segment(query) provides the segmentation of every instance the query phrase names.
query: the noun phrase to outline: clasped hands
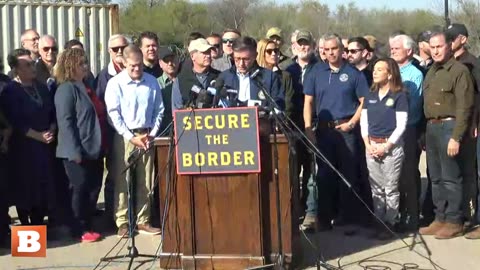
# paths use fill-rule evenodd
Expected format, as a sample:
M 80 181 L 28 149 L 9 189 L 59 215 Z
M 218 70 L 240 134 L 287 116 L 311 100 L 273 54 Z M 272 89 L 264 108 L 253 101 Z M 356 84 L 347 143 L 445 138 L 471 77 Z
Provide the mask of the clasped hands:
M 366 149 L 366 153 L 374 158 L 379 159 L 383 158 L 386 154 L 387 150 L 387 144 L 371 144 L 369 143 L 365 145 Z
M 151 141 L 152 143 L 153 138 L 147 134 L 142 134 L 144 135 L 136 135 L 130 139 L 130 142 L 137 147 L 141 149 L 146 150 L 149 148 Z

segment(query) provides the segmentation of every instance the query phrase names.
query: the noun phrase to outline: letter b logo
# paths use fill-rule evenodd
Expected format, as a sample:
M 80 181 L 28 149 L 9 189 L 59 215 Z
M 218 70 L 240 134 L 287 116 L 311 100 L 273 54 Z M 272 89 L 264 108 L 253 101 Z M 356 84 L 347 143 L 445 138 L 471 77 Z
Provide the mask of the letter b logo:
M 12 256 L 17 257 L 46 257 L 46 226 L 45 225 L 41 226 L 11 226 L 11 248 Z

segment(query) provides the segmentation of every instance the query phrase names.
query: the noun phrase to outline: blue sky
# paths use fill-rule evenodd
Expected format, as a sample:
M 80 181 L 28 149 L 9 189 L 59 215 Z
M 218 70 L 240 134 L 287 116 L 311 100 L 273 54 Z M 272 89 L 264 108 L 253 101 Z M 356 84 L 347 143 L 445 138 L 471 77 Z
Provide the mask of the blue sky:
M 336 6 L 340 4 L 347 4 L 353 1 L 358 7 L 366 9 L 375 8 L 383 8 L 385 7 L 396 10 L 403 9 L 411 10 L 416 9 L 427 9 L 432 10 L 435 12 L 443 12 L 443 0 L 320 0 L 321 3 L 326 3 L 331 9 L 335 9 Z M 297 3 L 301 0 L 272 0 L 278 3 Z M 207 0 L 189 0 L 195 2 L 201 2 Z M 114 0 L 111 2 L 117 3 L 121 2 L 121 0 Z M 450 0 L 451 4 L 455 0 Z
M 437 8 L 441 8 L 443 11 L 443 1 L 437 0 L 358 0 L 354 1 L 350 0 L 328 0 L 324 1 L 321 1 L 321 3 L 327 3 L 331 9 L 335 8 L 338 4 L 347 4 L 350 2 L 354 2 L 358 7 L 366 9 L 375 8 L 380 8 L 387 7 L 393 9 L 406 9 L 410 10 L 415 9 L 432 9 L 435 3 L 437 3 Z M 295 2 L 298 2 L 294 0 L 274 0 L 278 3 Z M 438 3 L 442 4 L 438 7 Z

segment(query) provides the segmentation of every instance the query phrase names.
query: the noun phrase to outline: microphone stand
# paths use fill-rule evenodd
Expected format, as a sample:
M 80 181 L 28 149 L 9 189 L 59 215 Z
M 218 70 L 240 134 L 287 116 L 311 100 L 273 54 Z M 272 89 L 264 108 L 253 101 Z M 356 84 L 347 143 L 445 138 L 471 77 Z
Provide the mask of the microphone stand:
M 150 144 L 147 149 L 143 150 L 137 148 L 131 152 L 127 160 L 128 164 L 126 166 L 124 170 L 122 170 L 121 175 L 126 175 L 127 187 L 128 207 L 128 211 L 129 239 L 132 241 L 128 247 L 128 254 L 102 258 L 101 261 L 112 261 L 117 259 L 130 258 L 129 264 L 127 269 L 130 270 L 132 266 L 134 259 L 139 257 L 156 259 L 158 257 L 154 255 L 141 254 L 139 253 L 135 243 L 135 237 L 134 228 L 136 225 L 136 212 L 135 205 L 136 201 L 134 189 L 135 188 L 136 180 L 133 173 L 137 165 L 138 160 L 142 157 L 153 148 Z
M 261 267 L 255 269 L 270 268 L 268 267 L 278 266 L 278 269 L 284 269 L 285 256 L 283 252 L 282 223 L 281 216 L 280 188 L 279 187 L 279 171 L 278 158 L 279 160 L 278 151 L 278 143 L 276 131 L 277 126 L 282 130 L 288 138 L 288 134 L 285 127 L 280 124 L 284 123 L 278 118 L 280 118 L 276 111 L 276 109 L 280 111 L 280 109 L 278 105 L 262 83 L 254 78 L 252 80 L 268 100 L 270 112 L 273 116 L 272 127 L 273 137 L 273 141 L 274 149 L 273 147 L 274 169 L 275 192 L 276 194 L 275 198 L 276 206 L 277 234 L 278 242 L 278 256 L 277 261 L 272 264 Z
M 281 229 L 281 216 L 279 188 L 278 167 L 278 156 L 277 139 L 275 129 L 273 130 L 274 144 L 274 156 L 275 160 L 274 164 L 275 168 L 275 180 L 277 216 L 277 230 L 279 242 L 279 259 L 276 263 L 259 267 L 253 269 L 263 269 L 271 267 L 278 265 L 279 269 L 284 269 L 284 259 Z M 291 119 L 286 116 L 287 122 L 286 122 L 279 116 L 275 110 L 281 111 L 281 109 L 278 105 L 275 100 L 268 92 L 264 85 L 259 81 L 253 78 L 253 80 L 257 86 L 267 99 L 270 104 L 270 106 L 274 121 L 274 127 L 278 124 L 283 133 L 290 139 L 293 137 L 298 139 L 300 137 L 289 127 L 288 123 L 291 123 L 294 128 L 299 132 L 302 132 Z M 318 257 L 316 261 L 318 270 L 321 267 L 330 270 L 334 269 L 332 266 L 323 261 Z M 290 147 L 294 148 L 292 144 Z M 350 186 L 349 182 L 347 185 Z

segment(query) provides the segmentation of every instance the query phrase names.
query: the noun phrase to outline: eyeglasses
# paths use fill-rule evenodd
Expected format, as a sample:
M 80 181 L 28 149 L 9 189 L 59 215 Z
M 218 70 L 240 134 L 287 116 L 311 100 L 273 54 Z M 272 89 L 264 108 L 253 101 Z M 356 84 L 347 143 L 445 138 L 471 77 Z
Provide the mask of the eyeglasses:
M 220 44 L 209 44 L 212 46 L 218 49 L 220 48 Z
M 359 52 L 363 51 L 363 49 L 351 49 L 346 51 L 348 52 L 346 53 L 355 54 Z
M 44 47 L 41 49 L 45 52 L 47 52 L 51 51 L 55 53 L 56 52 L 58 52 L 58 48 L 56 47 Z
M 116 53 L 120 51 L 118 50 L 122 50 L 122 51 L 128 46 L 124 45 L 126 46 L 111 47 L 110 49 L 114 52 Z
M 225 38 L 223 38 L 222 41 L 222 43 L 226 44 L 227 43 L 232 43 L 237 39 L 229 38 L 231 39 Z
M 274 51 L 277 56 L 280 52 L 281 51 L 277 48 L 273 49 L 266 49 L 265 52 L 270 55 L 271 55 Z

